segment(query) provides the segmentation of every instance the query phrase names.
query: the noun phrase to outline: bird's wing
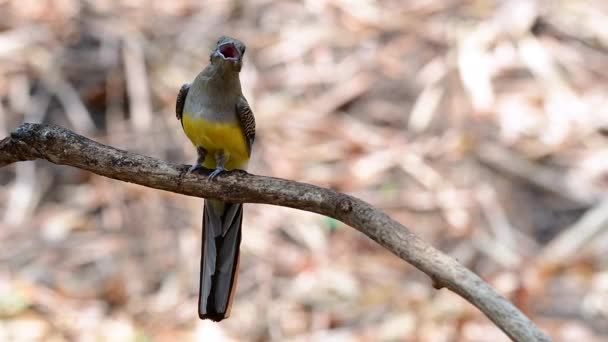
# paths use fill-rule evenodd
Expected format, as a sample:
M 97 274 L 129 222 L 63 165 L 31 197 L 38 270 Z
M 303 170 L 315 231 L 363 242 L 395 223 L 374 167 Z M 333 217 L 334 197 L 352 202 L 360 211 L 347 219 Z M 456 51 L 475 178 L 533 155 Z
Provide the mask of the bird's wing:
M 187 84 L 183 84 L 179 91 L 176 102 L 176 115 L 177 119 L 181 121 L 182 119 L 183 111 L 186 99 L 190 86 L 190 84 L 185 83 Z
M 247 101 L 244 96 L 240 96 L 236 104 L 236 111 L 239 121 L 247 142 L 249 155 L 251 154 L 251 150 L 255 139 L 255 120 L 254 115 Z

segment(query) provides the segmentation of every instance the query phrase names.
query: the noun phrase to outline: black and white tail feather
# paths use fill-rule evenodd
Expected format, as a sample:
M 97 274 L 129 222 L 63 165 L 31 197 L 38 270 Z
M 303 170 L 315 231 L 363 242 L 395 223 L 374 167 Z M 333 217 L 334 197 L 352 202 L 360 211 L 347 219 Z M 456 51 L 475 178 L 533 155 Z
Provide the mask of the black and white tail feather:
M 242 204 L 225 203 L 213 200 L 205 200 L 203 218 L 200 284 L 198 313 L 201 319 L 210 319 L 214 321 L 219 321 L 229 316 L 238 276 L 239 254 L 242 230 L 242 221 L 243 209 Z

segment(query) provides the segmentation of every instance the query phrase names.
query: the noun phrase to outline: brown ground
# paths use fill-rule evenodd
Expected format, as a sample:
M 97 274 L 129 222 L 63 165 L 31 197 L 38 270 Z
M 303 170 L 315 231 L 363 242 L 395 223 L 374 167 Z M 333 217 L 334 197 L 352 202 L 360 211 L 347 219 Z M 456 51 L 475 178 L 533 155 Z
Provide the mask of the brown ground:
M 55 123 L 114 146 L 180 163 L 191 163 L 196 156 L 174 115 L 174 101 L 181 83 L 189 82 L 207 62 L 211 46 L 222 33 L 238 37 L 249 45 L 241 81 L 257 118 L 258 133 L 250 172 L 309 182 L 353 194 L 385 210 L 436 247 L 453 256 L 491 283 L 558 341 L 588 341 L 608 339 L 608 97 L 608 5 L 602 0 L 538 2 L 506 1 L 500 6 L 491 1 L 264 1 L 152 1 L 0 0 L 0 138 L 24 121 Z M 82 171 L 38 161 L 0 169 L 0 340 L 35 340 L 158 341 L 195 340 L 298 341 L 499 341 L 507 338 L 469 303 L 446 290 L 435 291 L 426 277 L 357 232 L 325 217 L 284 208 L 247 204 L 238 293 L 231 318 L 220 324 L 198 321 L 196 309 L 202 201 L 97 177 Z

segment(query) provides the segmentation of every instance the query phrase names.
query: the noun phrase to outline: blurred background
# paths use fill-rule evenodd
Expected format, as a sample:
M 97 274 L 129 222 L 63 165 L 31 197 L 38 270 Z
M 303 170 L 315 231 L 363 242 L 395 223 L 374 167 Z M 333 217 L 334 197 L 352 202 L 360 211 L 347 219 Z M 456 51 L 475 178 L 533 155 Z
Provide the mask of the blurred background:
M 257 120 L 258 131 L 250 172 L 303 181 L 349 193 L 381 208 L 437 248 L 454 257 L 488 281 L 558 341 L 608 341 L 608 4 L 601 0 L 570 1 L 310 0 L 290 1 L 0 0 L 0 138 L 24 122 L 55 123 L 107 144 L 177 163 L 192 164 L 196 154 L 173 113 L 177 91 L 206 65 L 211 48 L 221 34 L 236 36 L 248 45 L 241 81 Z M 110 180 L 76 169 L 36 160 L 0 169 L 0 341 L 221 341 L 506 341 L 506 337 L 473 306 L 447 290 L 434 291 L 428 278 L 358 232 L 328 218 L 301 211 L 262 205 L 246 205 L 238 291 L 231 317 L 220 324 L 198 321 L 197 306 L 202 200 Z

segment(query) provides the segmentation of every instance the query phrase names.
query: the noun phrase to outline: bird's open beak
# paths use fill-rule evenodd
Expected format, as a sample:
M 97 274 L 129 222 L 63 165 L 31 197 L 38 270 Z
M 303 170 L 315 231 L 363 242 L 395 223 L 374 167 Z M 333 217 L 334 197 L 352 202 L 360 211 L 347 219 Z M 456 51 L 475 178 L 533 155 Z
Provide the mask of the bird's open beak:
M 241 59 L 241 55 L 239 51 L 233 43 L 226 43 L 219 46 L 218 49 L 219 54 L 225 59 L 228 60 L 232 60 L 236 61 Z

